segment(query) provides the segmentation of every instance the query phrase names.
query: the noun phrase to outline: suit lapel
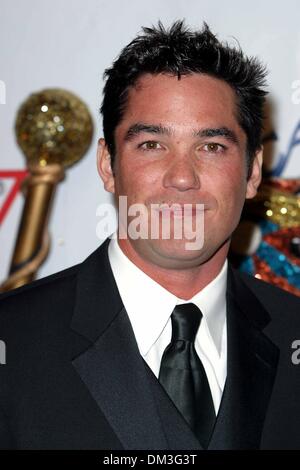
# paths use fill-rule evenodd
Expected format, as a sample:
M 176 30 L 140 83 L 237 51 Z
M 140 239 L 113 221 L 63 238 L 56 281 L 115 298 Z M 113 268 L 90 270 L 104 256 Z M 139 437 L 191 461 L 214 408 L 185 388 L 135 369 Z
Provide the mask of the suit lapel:
M 137 352 L 137 347 L 125 309 L 123 308 L 107 329 L 88 350 L 73 361 L 74 366 L 121 442 L 125 449 L 163 449 L 167 447 L 166 441 L 147 378 L 142 358 Z
M 199 444 L 169 399 L 164 393 L 155 376 L 141 357 L 127 313 L 122 303 L 110 266 L 107 252 L 108 242 L 106 242 L 79 267 L 74 313 L 72 321 L 72 329 L 90 340 L 90 347 L 72 361 L 73 365 L 125 449 L 162 449 L 199 448 Z
M 145 361 L 145 369 L 146 368 L 148 377 L 159 415 L 160 415 L 162 424 L 164 428 L 166 437 L 168 444 L 168 448 L 174 450 L 203 450 L 198 440 L 185 421 L 182 415 L 177 409 L 159 382 Z
M 253 293 L 243 282 L 238 274 L 229 268 L 228 278 L 227 301 L 227 328 L 228 342 L 227 379 L 215 427 L 209 447 L 211 449 L 255 449 L 259 448 L 265 417 L 275 378 L 279 354 L 279 350 L 265 335 L 262 330 L 270 320 L 269 315 Z

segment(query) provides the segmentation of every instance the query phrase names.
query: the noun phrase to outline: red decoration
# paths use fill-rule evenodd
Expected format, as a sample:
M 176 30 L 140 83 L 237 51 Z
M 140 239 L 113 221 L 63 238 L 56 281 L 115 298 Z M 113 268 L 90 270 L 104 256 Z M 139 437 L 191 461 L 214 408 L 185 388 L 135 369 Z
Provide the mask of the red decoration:
M 13 178 L 15 181 L 12 187 L 5 198 L 4 202 L 0 208 L 0 225 L 1 225 L 6 215 L 16 196 L 20 189 L 22 183 L 28 174 L 28 170 L 4 170 L 0 172 L 0 180 L 3 178 Z

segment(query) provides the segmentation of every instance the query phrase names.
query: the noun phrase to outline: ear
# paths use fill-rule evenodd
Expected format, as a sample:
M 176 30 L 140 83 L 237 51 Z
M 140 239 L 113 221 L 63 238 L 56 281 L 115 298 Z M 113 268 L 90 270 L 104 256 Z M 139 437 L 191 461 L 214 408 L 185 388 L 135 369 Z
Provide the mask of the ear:
M 246 198 L 246 199 L 250 199 L 254 197 L 257 193 L 257 190 L 260 184 L 262 177 L 262 172 L 263 152 L 263 148 L 261 145 L 261 147 L 256 153 L 253 162 L 251 173 L 247 183 Z
M 115 192 L 115 185 L 113 171 L 111 165 L 111 157 L 104 139 L 100 138 L 98 142 L 97 157 L 97 166 L 98 172 L 104 184 L 104 187 L 106 191 L 113 193 Z

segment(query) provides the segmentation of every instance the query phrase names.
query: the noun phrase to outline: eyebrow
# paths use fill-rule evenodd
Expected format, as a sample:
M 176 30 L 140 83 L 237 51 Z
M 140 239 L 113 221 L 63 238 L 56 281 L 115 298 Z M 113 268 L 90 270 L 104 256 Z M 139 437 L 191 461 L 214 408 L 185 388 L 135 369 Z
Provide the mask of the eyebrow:
M 236 133 L 232 130 L 226 127 L 223 127 L 219 128 L 210 128 L 202 129 L 193 133 L 194 136 L 199 137 L 224 137 L 230 141 L 236 144 L 238 144 L 238 139 Z
M 174 132 L 171 127 L 162 126 L 161 124 L 155 125 L 154 124 L 136 123 L 129 127 L 125 135 L 124 140 L 129 141 L 140 134 L 145 133 L 165 135 L 171 136 Z M 226 127 L 222 127 L 218 128 L 206 128 L 198 130 L 193 131 L 193 137 L 224 137 L 228 140 L 236 144 L 238 143 L 238 139 L 236 134 L 233 130 Z
M 137 123 L 131 126 L 130 126 L 126 133 L 125 137 L 125 141 L 129 141 L 130 140 L 141 133 L 146 132 L 144 133 L 158 134 L 167 135 L 171 135 L 172 133 L 171 128 L 160 125 L 161 124 L 155 125 L 141 123 Z

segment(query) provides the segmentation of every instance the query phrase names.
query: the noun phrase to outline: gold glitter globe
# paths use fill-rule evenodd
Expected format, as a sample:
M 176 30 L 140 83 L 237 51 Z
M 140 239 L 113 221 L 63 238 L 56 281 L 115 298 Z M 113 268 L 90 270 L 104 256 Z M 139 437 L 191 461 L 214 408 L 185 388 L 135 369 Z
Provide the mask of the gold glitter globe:
M 90 145 L 93 133 L 93 123 L 89 110 L 83 101 L 71 92 L 61 89 L 46 89 L 37 93 L 31 94 L 28 98 L 21 106 L 17 114 L 15 129 L 18 143 L 26 157 L 29 164 L 33 164 L 43 166 L 50 164 L 60 164 L 65 167 L 72 165 L 83 157 Z
M 254 199 L 247 201 L 246 205 L 247 213 L 251 214 L 256 214 L 265 219 L 279 225 L 280 228 L 285 228 L 300 227 L 300 195 L 281 189 L 279 185 L 280 180 L 277 180 L 277 184 L 279 188 L 271 185 L 270 182 L 262 184 L 257 195 Z

